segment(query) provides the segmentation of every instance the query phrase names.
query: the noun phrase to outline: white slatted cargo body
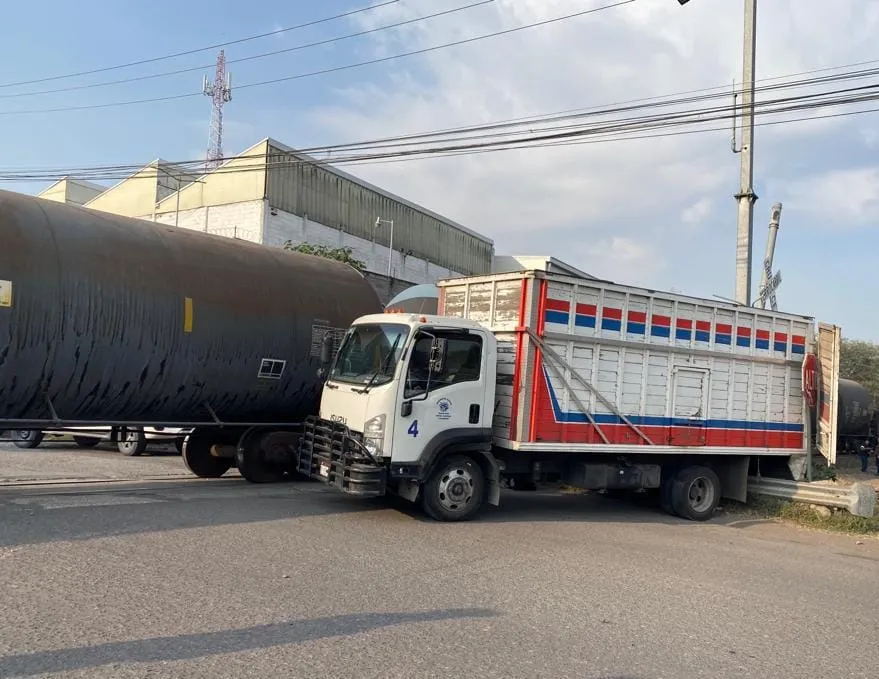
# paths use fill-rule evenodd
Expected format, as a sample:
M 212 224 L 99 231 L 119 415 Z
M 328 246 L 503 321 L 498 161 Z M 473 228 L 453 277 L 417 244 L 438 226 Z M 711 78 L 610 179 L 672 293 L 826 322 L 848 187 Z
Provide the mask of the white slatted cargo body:
M 808 443 L 808 411 L 802 391 L 803 358 L 814 350 L 814 324 L 811 318 L 597 281 L 531 271 L 440 281 L 440 315 L 473 319 L 491 330 L 498 338 L 497 403 L 493 426 L 498 447 L 526 451 L 663 454 L 693 453 L 720 455 L 790 455 L 806 452 Z

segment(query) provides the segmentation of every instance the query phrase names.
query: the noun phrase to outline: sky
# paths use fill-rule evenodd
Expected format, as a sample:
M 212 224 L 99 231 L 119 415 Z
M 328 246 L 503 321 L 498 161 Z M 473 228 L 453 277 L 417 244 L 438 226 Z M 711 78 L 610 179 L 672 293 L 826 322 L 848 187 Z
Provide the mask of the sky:
M 234 96 L 225 109 L 225 153 L 234 155 L 267 136 L 299 148 L 495 122 L 720 87 L 741 81 L 743 0 L 642 0 L 555 23 L 399 59 L 256 87 L 245 86 L 453 42 L 610 4 L 615 0 L 498 0 L 452 14 L 340 41 L 337 37 L 471 4 L 477 0 L 399 0 L 388 5 L 319 25 L 226 46 Z M 739 156 L 732 152 L 727 122 L 700 133 L 347 166 L 346 170 L 492 237 L 498 254 L 552 255 L 593 274 L 619 282 L 705 297 L 733 297 Z M 203 74 L 211 75 L 217 49 L 90 75 L 8 87 L 3 85 L 101 68 L 214 45 L 378 4 L 380 0 L 274 0 L 125 3 L 91 0 L 7 4 L 0 50 L 0 173 L 27 168 L 69 168 L 203 158 L 208 139 L 210 101 L 199 94 Z M 834 113 L 835 117 L 757 126 L 755 139 L 754 290 L 758 287 L 772 203 L 784 204 L 774 263 L 783 275 L 777 294 L 779 309 L 841 325 L 846 337 L 879 342 L 879 315 L 874 310 L 879 278 L 879 116 L 877 100 L 858 104 L 759 118 L 763 121 Z M 758 7 L 757 77 L 761 85 L 805 72 L 846 66 L 822 75 L 879 67 L 879 3 L 862 0 L 763 0 Z M 125 83 L 53 93 L 35 93 L 192 68 L 190 72 Z M 82 110 L 73 107 L 182 95 L 192 96 L 166 101 Z M 52 182 L 0 182 L 0 188 L 36 194 Z M 237 59 L 323 40 L 325 45 L 237 63 Z M 876 84 L 878 77 L 822 86 L 831 89 Z M 700 105 L 727 105 L 732 97 Z M 792 94 L 760 93 L 762 99 Z

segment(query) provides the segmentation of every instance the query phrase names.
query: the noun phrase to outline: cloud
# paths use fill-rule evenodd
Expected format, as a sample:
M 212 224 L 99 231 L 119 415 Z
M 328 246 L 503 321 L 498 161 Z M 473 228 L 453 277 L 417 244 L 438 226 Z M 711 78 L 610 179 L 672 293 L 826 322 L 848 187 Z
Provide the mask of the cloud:
M 692 226 L 699 226 L 713 211 L 713 201 L 708 197 L 699 199 L 699 200 L 683 210 L 681 214 L 681 221 L 686 224 Z
M 589 263 L 588 272 L 600 278 L 640 285 L 649 286 L 652 279 L 665 268 L 666 262 L 660 251 L 648 244 L 626 236 L 611 236 L 579 250 L 579 254 Z
M 795 205 L 798 212 L 805 212 L 819 215 L 825 228 L 836 229 L 875 223 L 879 218 L 879 167 L 866 167 L 831 171 L 826 173 L 805 177 L 786 186 L 787 201 Z

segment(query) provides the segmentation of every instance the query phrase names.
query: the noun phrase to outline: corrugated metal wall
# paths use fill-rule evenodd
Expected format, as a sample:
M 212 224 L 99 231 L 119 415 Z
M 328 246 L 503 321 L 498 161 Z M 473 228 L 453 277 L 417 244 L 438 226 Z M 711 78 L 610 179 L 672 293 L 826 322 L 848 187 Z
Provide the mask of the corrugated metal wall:
M 266 196 L 271 206 L 321 223 L 365 239 L 388 244 L 389 230 L 387 225 L 374 229 L 377 216 L 394 222 L 394 250 L 402 250 L 415 256 L 465 274 L 490 273 L 493 250 L 492 244 L 435 217 L 313 164 L 298 162 L 296 157 L 288 151 L 270 146 L 269 151 Z

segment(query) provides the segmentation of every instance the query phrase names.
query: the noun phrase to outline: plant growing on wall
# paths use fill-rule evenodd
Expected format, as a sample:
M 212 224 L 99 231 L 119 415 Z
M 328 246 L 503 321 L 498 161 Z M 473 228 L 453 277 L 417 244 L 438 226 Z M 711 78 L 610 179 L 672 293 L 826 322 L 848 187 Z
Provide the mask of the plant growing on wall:
M 346 263 L 350 265 L 359 271 L 364 272 L 366 268 L 366 263 L 353 257 L 353 249 L 346 247 L 338 247 L 334 248 L 324 245 L 316 245 L 308 243 L 301 243 L 294 245 L 291 241 L 287 241 L 284 245 L 284 249 L 310 255 L 322 257 Z

